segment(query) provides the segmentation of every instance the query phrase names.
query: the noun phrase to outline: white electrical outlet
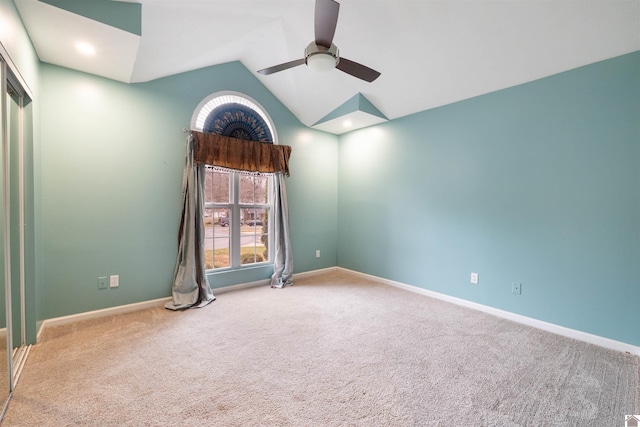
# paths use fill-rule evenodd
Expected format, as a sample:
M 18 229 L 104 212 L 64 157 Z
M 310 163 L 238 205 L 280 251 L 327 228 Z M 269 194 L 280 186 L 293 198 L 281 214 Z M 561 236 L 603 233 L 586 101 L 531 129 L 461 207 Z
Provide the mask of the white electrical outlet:
M 111 275 L 109 279 L 109 283 L 111 288 L 118 287 L 119 285 L 119 275 Z
M 320 250 L 316 250 L 316 258 L 320 258 Z
M 475 273 L 473 272 L 472 271 L 470 280 L 471 284 L 478 284 L 478 273 Z

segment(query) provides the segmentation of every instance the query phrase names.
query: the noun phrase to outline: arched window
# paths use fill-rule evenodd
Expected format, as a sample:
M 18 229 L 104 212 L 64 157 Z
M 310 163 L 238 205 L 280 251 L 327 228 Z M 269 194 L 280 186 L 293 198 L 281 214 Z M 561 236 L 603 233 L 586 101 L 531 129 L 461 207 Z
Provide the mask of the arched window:
M 199 131 L 215 133 L 236 138 L 262 142 L 277 143 L 275 129 L 272 121 L 264 109 L 256 102 L 245 95 L 235 92 L 218 92 L 207 97 L 197 106 L 192 117 L 191 128 Z
M 262 263 L 270 263 L 272 259 L 272 249 L 269 245 L 273 235 L 273 228 L 271 215 L 273 200 L 271 181 L 268 175 L 253 173 L 247 173 L 207 166 L 205 177 L 205 249 L 206 270 L 234 269 Z M 230 137 L 267 143 L 276 143 L 276 135 L 273 123 L 264 109 L 253 100 L 240 93 L 232 92 L 220 92 L 211 95 L 203 100 L 196 109 L 192 117 L 192 129 L 209 133 L 215 133 Z

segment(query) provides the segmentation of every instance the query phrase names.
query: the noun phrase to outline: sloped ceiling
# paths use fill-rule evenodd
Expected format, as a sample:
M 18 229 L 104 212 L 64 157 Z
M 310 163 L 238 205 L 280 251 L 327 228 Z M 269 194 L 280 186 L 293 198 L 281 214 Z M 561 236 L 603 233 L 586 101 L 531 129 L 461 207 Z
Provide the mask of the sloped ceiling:
M 341 55 L 382 72 L 381 78 L 368 84 L 337 70 L 317 74 L 305 65 L 268 76 L 258 75 L 256 70 L 303 57 L 304 48 L 313 38 L 314 0 L 142 0 L 138 2 L 118 2 L 107 0 L 82 0 L 82 10 L 73 7 L 73 0 L 14 0 L 41 60 L 125 82 L 142 82 L 199 68 L 239 60 L 304 123 L 309 127 L 360 93 L 388 118 L 392 119 L 530 81 L 591 63 L 640 50 L 640 0 L 552 0 L 342 0 L 334 43 L 339 47 Z M 131 3 L 141 3 L 141 35 L 117 23 L 131 19 Z M 91 57 L 80 56 L 73 46 L 79 40 L 94 44 L 97 53 Z M 95 19 L 104 9 L 105 3 L 109 3 L 108 19 Z

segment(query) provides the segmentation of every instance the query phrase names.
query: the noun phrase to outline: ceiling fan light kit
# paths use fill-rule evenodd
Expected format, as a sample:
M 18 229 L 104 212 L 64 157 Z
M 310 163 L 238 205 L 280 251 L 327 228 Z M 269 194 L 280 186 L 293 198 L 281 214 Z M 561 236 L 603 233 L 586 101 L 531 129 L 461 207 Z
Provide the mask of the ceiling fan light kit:
M 368 82 L 372 82 L 380 76 L 379 72 L 356 62 L 344 58 L 340 58 L 337 46 L 332 42 L 336 28 L 340 4 L 334 0 L 316 0 L 315 13 L 315 40 L 306 47 L 304 59 L 296 60 L 259 70 L 258 74 L 268 75 L 304 64 L 315 70 L 326 71 L 336 68 L 343 72 Z
M 316 71 L 322 72 L 326 72 L 336 67 L 339 62 L 339 54 L 337 46 L 333 42 L 329 48 L 319 45 L 312 41 L 305 50 L 305 61 L 308 66 Z

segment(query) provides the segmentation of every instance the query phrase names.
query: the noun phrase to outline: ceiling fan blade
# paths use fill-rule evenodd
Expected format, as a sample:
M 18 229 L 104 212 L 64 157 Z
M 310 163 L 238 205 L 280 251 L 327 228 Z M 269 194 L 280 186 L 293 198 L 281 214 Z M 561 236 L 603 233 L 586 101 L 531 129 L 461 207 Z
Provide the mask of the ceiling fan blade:
M 340 4 L 333 0 L 316 0 L 315 11 L 315 43 L 327 48 L 331 47 L 336 28 Z
M 299 59 L 292 61 L 288 62 L 267 68 L 257 71 L 260 74 L 265 75 L 269 75 L 281 71 L 301 65 L 305 63 L 305 59 Z
M 366 81 L 371 82 L 378 78 L 382 74 L 370 68 L 356 62 L 340 57 L 336 68 L 348 74 Z

